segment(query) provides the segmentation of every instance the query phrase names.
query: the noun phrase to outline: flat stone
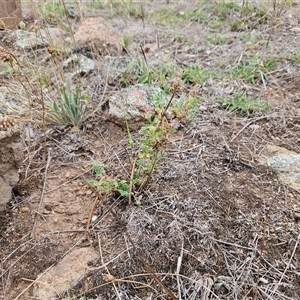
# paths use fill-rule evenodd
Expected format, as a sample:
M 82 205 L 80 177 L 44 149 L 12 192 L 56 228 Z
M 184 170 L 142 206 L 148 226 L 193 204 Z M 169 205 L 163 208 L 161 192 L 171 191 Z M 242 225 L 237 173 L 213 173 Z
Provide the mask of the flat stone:
M 284 148 L 272 145 L 267 145 L 263 152 L 259 158 L 259 162 L 264 165 L 270 166 L 272 168 L 278 173 L 278 177 L 281 182 L 286 184 L 290 186 L 294 189 L 300 192 L 300 154 L 288 150 Z
M 15 113 L 17 111 L 21 114 L 26 111 L 26 106 L 18 99 L 22 99 L 22 91 L 17 89 L 11 89 L 13 88 L 8 89 L 6 86 L 2 86 L 1 88 L 0 86 L 0 114 L 4 114 L 6 115 Z
M 60 262 L 40 277 L 38 275 L 38 279 L 34 286 L 33 292 L 33 296 L 39 299 L 48 300 L 55 299 L 60 296 L 67 291 L 77 284 L 85 275 L 87 271 L 88 267 L 88 262 L 95 260 L 99 256 L 92 249 L 87 247 L 88 248 L 83 248 L 74 250 L 66 255 Z
M 103 19 L 99 17 L 100 18 L 88 18 L 83 21 L 78 30 L 75 34 L 74 37 L 76 49 L 79 52 L 91 58 L 94 58 L 94 53 L 96 56 L 103 55 L 119 55 L 122 53 L 121 38 L 121 34 L 107 22 Z

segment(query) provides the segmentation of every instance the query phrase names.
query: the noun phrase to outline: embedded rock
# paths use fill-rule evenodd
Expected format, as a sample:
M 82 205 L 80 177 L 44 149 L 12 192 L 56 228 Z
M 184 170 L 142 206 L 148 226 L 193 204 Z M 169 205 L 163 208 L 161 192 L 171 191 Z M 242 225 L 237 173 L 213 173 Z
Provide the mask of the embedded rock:
M 284 148 L 272 145 L 268 145 L 264 150 L 258 160 L 262 164 L 270 167 L 278 173 L 278 177 L 281 182 L 290 186 L 294 189 L 300 192 L 300 154 L 290 151 Z
M 115 93 L 109 98 L 108 105 L 108 111 L 109 119 L 114 122 L 122 126 L 126 126 L 125 117 L 131 129 L 136 129 L 142 125 L 146 120 L 145 116 L 150 114 L 154 116 L 158 102 L 165 104 L 168 102 L 168 98 L 164 92 L 160 87 L 152 85 L 138 84 L 133 86 L 123 89 Z
M 10 115 L 17 111 L 20 115 L 21 114 L 27 109 L 28 109 L 25 104 L 20 101 L 21 98 L 22 100 L 22 92 L 21 90 L 9 88 L 5 86 L 1 86 L 0 89 L 0 114 L 6 115 Z M 1 115 L 0 118 L 1 120 Z
M 34 32 L 30 32 L 23 30 L 17 30 L 11 33 L 14 40 L 14 45 L 18 47 L 23 49 L 28 50 L 46 47 L 50 44 L 49 43 L 36 35 Z
M 104 66 L 103 71 L 105 76 L 107 76 L 108 80 L 113 81 L 119 80 L 122 76 L 122 75 L 126 76 L 127 75 L 136 75 L 138 74 L 140 70 L 139 71 L 138 61 L 130 57 L 126 56 L 108 56 L 108 55 L 104 57 Z
M 20 133 L 18 130 L 12 128 L 8 131 L 0 131 L 0 196 L 0 211 L 5 209 L 7 203 L 11 200 L 12 190 L 14 186 L 18 183 L 19 177 L 18 170 L 22 162 L 23 156 L 22 146 L 21 142 Z
M 38 279 L 34 285 L 33 294 L 37 299 L 50 300 L 62 296 L 65 292 L 69 290 L 79 282 L 83 278 L 87 271 L 89 262 L 94 260 L 99 256 L 90 248 L 83 248 L 74 250 L 66 255 L 60 262 L 44 274 L 38 277 Z
M 63 66 L 65 73 L 67 73 L 71 74 L 71 78 L 72 77 L 77 74 L 81 74 L 82 75 L 88 73 L 92 70 L 96 68 L 96 63 L 92 60 L 85 56 L 81 54 L 74 54 L 64 61 Z
M 76 49 L 79 52 L 91 58 L 95 58 L 95 56 L 104 55 L 117 55 L 121 54 L 122 50 L 121 41 L 121 35 L 119 32 L 103 19 L 99 17 L 100 18 L 89 18 L 84 20 L 78 30 L 75 34 L 74 37 Z
M 55 48 L 56 49 L 63 50 L 64 51 L 69 41 L 71 44 L 71 35 L 65 31 L 60 28 L 50 27 L 45 28 L 47 29 L 40 29 L 38 32 L 38 37 L 46 43 Z

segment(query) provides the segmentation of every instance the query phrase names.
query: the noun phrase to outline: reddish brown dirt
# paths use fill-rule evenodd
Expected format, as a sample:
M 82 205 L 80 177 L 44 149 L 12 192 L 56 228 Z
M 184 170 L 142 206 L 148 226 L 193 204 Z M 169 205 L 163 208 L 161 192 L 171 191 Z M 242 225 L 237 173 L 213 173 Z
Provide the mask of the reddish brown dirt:
M 93 246 L 100 259 L 91 263 L 86 276 L 65 295 L 59 295 L 57 299 L 79 299 L 84 295 L 89 299 L 171 299 L 153 278 L 152 269 L 174 295 L 181 291 L 181 299 L 259 299 L 299 299 L 300 290 L 299 279 L 300 258 L 299 251 L 299 192 L 279 182 L 275 171 L 257 162 L 267 144 L 273 144 L 299 153 L 299 88 L 297 79 L 299 64 L 289 58 L 288 54 L 278 61 L 278 68 L 268 77 L 266 90 L 261 81 L 251 84 L 239 79 L 212 78 L 202 85 L 186 84 L 186 91 L 196 87 L 197 95 L 206 98 L 195 120 L 186 123 L 170 140 L 147 189 L 136 199 L 141 205 L 128 205 L 127 200 L 113 196 L 97 199 L 96 194 L 87 184 L 87 180 L 95 177 L 90 162 L 99 160 L 109 176 L 124 177 L 134 154 L 129 147 L 126 130 L 103 119 L 100 113 L 92 117 L 82 130 L 61 130 L 59 126 L 50 125 L 46 142 L 42 137 L 30 145 L 21 172 L 22 179 L 7 210 L 0 214 L 0 257 L 1 299 L 32 299 L 32 283 L 38 275 L 57 262 L 73 247 Z M 120 17 L 118 8 L 98 10 L 101 15 L 107 14 L 112 25 L 134 36 L 131 48 L 137 48 L 144 38 L 146 43 L 154 43 L 158 32 L 163 46 L 161 52 L 148 54 L 147 58 L 154 65 L 163 61 L 198 65 L 202 68 L 211 68 L 217 72 L 229 65 L 238 63 L 239 57 L 257 54 L 271 56 L 279 53 L 295 53 L 300 37 L 290 30 L 294 25 L 292 8 L 278 18 L 272 12 L 266 22 L 257 23 L 251 14 L 245 31 L 234 32 L 227 26 L 221 31 L 228 39 L 224 45 L 208 45 L 203 37 L 214 32 L 207 24 L 191 20 L 177 26 L 178 31 L 174 32 L 175 25 L 163 25 L 161 21 L 130 16 Z M 253 112 L 248 116 L 238 111 L 230 114 L 216 99 L 221 96 L 229 96 L 237 87 L 249 95 L 260 98 L 272 107 L 263 115 Z M 260 38 L 248 47 L 240 40 L 243 35 L 254 31 Z M 175 15 L 188 10 L 185 5 L 165 4 L 162 7 L 172 8 Z M 115 282 L 104 280 L 108 270 L 114 276 Z M 181 254 L 180 276 L 176 276 L 177 262 Z M 109 92 L 122 87 L 116 84 L 108 87 Z M 259 44 L 260 40 L 268 40 L 268 46 Z M 95 89 L 104 92 L 104 83 Z M 134 138 L 138 139 L 138 132 L 133 132 Z M 91 223 L 90 216 L 98 217 Z M 172 38 L 181 35 L 181 40 Z

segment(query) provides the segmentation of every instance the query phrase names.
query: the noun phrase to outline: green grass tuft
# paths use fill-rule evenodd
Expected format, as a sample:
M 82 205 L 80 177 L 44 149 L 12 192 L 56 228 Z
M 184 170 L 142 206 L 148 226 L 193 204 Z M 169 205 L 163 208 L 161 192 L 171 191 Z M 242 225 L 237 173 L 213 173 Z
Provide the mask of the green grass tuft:
M 263 112 L 267 111 L 269 107 L 267 103 L 262 103 L 260 99 L 258 98 L 254 99 L 246 97 L 247 96 L 240 94 L 238 94 L 232 98 L 222 98 L 217 101 L 223 104 L 222 105 L 226 106 L 227 109 L 229 113 L 230 113 L 236 110 L 246 114 L 248 116 L 253 112 Z

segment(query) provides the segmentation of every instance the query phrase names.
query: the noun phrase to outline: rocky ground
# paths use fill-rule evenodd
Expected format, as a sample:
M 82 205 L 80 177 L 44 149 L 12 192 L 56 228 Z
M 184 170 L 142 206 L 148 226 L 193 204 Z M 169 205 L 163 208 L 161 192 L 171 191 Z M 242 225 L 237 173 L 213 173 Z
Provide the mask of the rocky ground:
M 273 5 L 214 1 L 181 1 L 125 2 L 103 1 L 61 2 L 56 5 L 40 5 L 29 1 L 23 4 L 24 24 L 22 30 L 1 32 L 1 94 L 0 179 L 6 192 L 14 185 L 11 202 L 1 201 L 0 224 L 0 299 L 277 299 L 300 299 L 300 264 L 299 245 L 300 233 L 299 174 L 300 164 L 299 127 L 300 7 L 298 3 L 273 1 Z M 128 199 L 111 194 L 102 197 L 86 183 L 96 177 L 91 162 L 98 161 L 112 179 L 129 176 L 136 149 L 130 147 L 123 115 L 125 111 L 133 139 L 138 144 L 145 114 L 156 112 L 152 96 L 164 94 L 164 104 L 170 99 L 172 87 L 179 82 L 180 86 L 175 95 L 175 99 L 193 97 L 199 100 L 196 118 L 183 122 L 164 146 L 164 155 L 159 161 L 148 186 L 128 204 Z M 66 126 L 51 113 L 48 104 L 61 99 L 59 90 L 67 80 L 87 95 L 83 122 L 78 126 Z M 19 167 L 20 182 L 16 185 L 1 171 L 7 166 L 15 179 Z

